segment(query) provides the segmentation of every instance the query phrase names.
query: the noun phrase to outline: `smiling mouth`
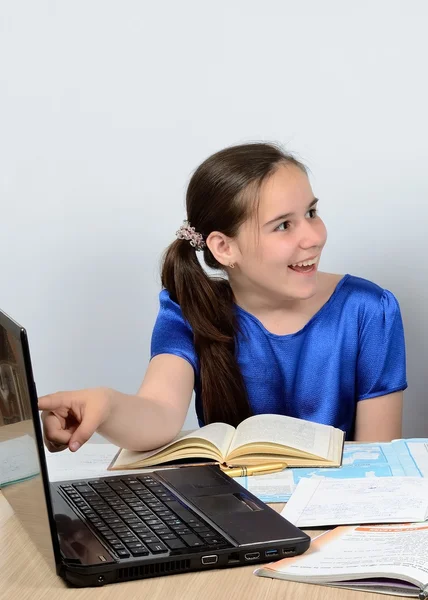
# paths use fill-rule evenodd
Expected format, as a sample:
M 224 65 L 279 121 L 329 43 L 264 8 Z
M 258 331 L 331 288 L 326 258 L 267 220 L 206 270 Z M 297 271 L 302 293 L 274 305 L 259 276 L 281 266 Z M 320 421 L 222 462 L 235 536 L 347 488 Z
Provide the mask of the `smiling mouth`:
M 315 258 L 305 261 L 288 265 L 288 268 L 298 273 L 311 273 L 315 271 L 317 266 L 318 258 L 319 257 L 315 257 Z

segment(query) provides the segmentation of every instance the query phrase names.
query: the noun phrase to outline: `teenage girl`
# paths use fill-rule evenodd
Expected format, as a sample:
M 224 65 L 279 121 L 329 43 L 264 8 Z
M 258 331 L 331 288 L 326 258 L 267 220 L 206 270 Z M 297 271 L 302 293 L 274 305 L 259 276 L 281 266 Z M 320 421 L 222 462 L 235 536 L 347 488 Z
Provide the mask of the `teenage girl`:
M 194 389 L 197 416 L 201 425 L 221 421 L 236 425 L 252 414 L 270 413 L 281 414 L 332 425 L 346 431 L 346 440 L 385 441 L 401 437 L 403 389 L 407 388 L 403 326 L 399 306 L 393 293 L 359 277 L 319 272 L 319 263 L 326 240 L 326 228 L 318 213 L 318 199 L 314 196 L 304 165 L 274 144 L 254 143 L 227 148 L 206 159 L 193 174 L 186 194 L 187 218 L 164 255 L 159 313 L 153 330 L 150 362 L 138 393 L 131 395 L 104 388 L 57 393 L 40 398 L 46 445 L 51 451 L 63 449 L 77 450 L 96 430 L 118 446 L 134 450 L 150 450 L 172 440 L 182 428 Z M 200 252 L 207 266 L 221 272 L 218 277 L 209 276 L 197 257 Z

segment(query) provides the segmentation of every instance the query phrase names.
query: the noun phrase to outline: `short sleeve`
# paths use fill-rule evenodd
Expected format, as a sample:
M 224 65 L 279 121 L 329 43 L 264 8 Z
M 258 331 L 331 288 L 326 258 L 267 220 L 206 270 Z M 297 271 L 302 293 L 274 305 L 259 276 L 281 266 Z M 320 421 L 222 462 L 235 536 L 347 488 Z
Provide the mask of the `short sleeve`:
M 366 315 L 360 331 L 360 342 L 357 366 L 357 400 L 361 400 L 384 395 L 407 389 L 405 343 L 403 325 L 399 305 L 394 295 L 389 290 L 384 290 L 380 299 L 370 315 Z
M 159 296 L 160 303 L 160 307 L 152 334 L 151 343 L 151 358 L 160 354 L 172 354 L 183 358 L 191 364 L 197 377 L 199 371 L 198 362 L 193 340 L 193 333 L 189 323 L 184 318 L 180 306 L 171 299 L 167 290 L 162 290 Z

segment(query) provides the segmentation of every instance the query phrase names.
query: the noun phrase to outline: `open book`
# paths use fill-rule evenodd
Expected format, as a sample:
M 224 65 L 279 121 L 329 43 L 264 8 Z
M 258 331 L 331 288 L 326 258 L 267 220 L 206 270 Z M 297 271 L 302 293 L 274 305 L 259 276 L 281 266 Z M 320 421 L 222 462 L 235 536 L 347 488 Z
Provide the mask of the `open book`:
M 314 540 L 306 553 L 297 557 L 286 558 L 263 566 L 255 571 L 255 575 L 300 582 L 327 585 L 363 591 L 367 591 L 411 597 L 428 598 L 428 523 L 415 523 L 413 524 L 339 527 L 319 536 Z
M 286 416 L 270 414 L 251 416 L 245 420 L 236 428 L 224 423 L 213 423 L 189 433 L 182 432 L 171 442 L 155 450 L 147 452 L 135 452 L 121 449 L 109 469 L 128 469 L 148 467 L 178 460 L 187 460 L 204 459 L 228 465 L 248 466 L 279 462 L 295 467 L 340 466 L 343 452 L 344 432 L 334 427 Z

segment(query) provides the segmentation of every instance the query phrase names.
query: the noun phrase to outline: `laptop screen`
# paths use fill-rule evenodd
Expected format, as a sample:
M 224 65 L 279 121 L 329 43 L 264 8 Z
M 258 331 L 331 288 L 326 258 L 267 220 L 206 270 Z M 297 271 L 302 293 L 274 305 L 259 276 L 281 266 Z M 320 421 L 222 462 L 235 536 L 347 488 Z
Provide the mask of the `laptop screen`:
M 0 311 L 0 490 L 13 509 L 39 550 L 52 566 L 54 560 L 53 547 L 59 561 L 59 549 L 56 534 L 52 537 L 47 502 L 50 506 L 50 498 L 39 414 L 37 407 L 37 396 L 33 378 L 27 339 L 25 330 Z

